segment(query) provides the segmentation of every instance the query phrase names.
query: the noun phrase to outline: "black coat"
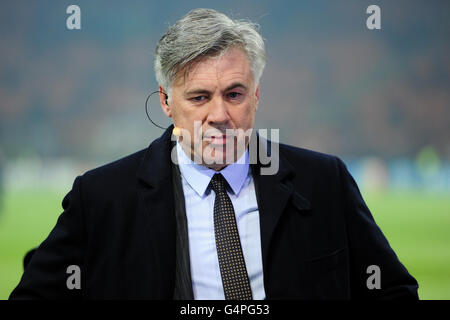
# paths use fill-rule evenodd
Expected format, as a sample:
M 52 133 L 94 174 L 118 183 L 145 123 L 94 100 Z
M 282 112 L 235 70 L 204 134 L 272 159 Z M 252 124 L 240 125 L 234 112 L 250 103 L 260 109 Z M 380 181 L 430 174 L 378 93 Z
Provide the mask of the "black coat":
M 49 299 L 76 298 L 95 299 L 173 299 L 175 283 L 175 248 L 176 228 L 170 154 L 172 144 L 170 140 L 171 132 L 170 128 L 146 149 L 77 177 L 70 192 L 65 197 L 62 204 L 64 210 L 47 239 L 40 245 L 27 267 L 19 284 L 11 294 L 10 299 L 44 298 Z M 251 165 L 255 183 L 259 209 L 264 282 L 267 299 L 355 299 L 378 298 L 417 298 L 417 283 L 400 262 L 373 219 L 363 200 L 356 184 L 341 160 L 333 156 L 280 144 L 279 170 L 276 175 L 259 175 L 260 164 Z M 69 290 L 66 285 L 69 265 L 78 265 L 81 269 L 81 289 Z M 366 270 L 371 264 L 380 267 L 381 289 L 368 289 L 366 282 L 370 275 Z

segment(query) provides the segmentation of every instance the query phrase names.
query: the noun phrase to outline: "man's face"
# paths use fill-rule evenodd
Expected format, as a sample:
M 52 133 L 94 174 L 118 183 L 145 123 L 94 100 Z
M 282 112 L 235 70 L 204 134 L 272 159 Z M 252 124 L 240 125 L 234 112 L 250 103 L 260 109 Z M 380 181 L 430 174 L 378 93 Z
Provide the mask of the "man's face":
M 259 101 L 259 85 L 256 89 L 248 58 L 243 50 L 237 47 L 229 50 L 222 56 L 206 58 L 190 66 L 189 71 L 185 74 L 182 69 L 173 83 L 168 105 L 161 102 L 164 112 L 173 119 L 175 126 L 188 131 L 191 138 L 187 139 L 180 137 L 181 146 L 188 155 L 202 159 L 202 163 L 215 170 L 219 170 L 227 165 L 227 159 L 237 160 L 245 150 L 238 150 L 238 145 L 248 145 L 248 139 L 238 138 L 226 135 L 226 129 L 241 129 L 245 131 L 253 128 L 255 112 Z M 194 138 L 194 124 L 196 120 L 202 134 L 196 142 Z

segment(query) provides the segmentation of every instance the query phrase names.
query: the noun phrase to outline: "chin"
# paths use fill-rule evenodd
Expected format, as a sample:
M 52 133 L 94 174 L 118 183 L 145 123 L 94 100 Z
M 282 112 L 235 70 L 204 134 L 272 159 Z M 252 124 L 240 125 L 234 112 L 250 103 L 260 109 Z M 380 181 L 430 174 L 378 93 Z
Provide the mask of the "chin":
M 208 148 L 203 149 L 203 159 L 206 164 L 218 165 L 218 166 L 222 165 L 226 165 L 232 163 L 236 161 L 236 150 L 233 149 L 225 147 L 218 146 L 214 147 L 212 145 L 208 145 Z M 231 159 L 227 164 L 227 155 L 232 158 Z
M 212 167 L 212 166 L 217 167 L 223 167 L 229 164 L 228 162 L 227 164 L 226 154 L 221 154 L 219 155 L 214 155 L 211 157 L 206 157 L 204 158 L 204 162 L 207 166 Z

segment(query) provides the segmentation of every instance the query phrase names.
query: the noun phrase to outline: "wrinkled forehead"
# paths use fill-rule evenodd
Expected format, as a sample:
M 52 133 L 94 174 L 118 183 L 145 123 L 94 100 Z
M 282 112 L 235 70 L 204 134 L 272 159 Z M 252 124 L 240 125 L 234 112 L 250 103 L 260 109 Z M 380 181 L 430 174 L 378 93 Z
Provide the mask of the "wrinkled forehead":
M 244 50 L 238 47 L 233 47 L 219 54 L 205 56 L 199 57 L 188 64 L 178 72 L 173 83 L 173 87 L 185 87 L 195 82 L 196 83 L 206 82 L 216 80 L 231 81 L 232 78 L 239 78 L 243 81 L 253 81 L 253 75 L 251 71 L 249 60 Z

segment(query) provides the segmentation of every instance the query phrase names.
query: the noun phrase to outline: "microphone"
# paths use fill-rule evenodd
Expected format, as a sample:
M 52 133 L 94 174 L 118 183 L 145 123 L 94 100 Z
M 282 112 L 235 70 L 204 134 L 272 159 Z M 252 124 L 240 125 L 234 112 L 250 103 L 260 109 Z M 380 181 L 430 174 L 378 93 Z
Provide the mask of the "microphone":
M 181 130 L 180 128 L 175 126 L 172 131 L 172 133 L 173 135 L 178 137 L 179 136 L 181 135 Z

